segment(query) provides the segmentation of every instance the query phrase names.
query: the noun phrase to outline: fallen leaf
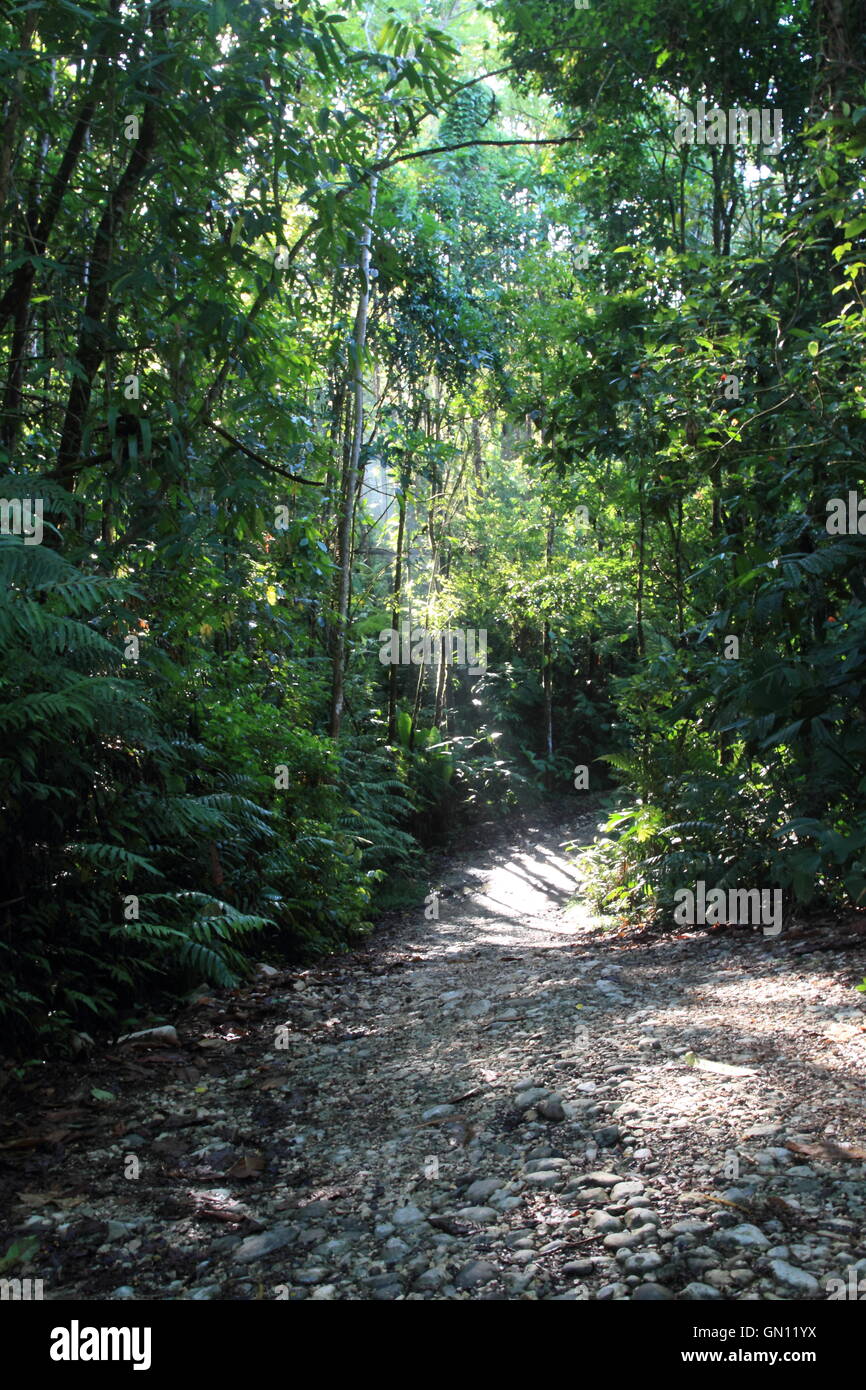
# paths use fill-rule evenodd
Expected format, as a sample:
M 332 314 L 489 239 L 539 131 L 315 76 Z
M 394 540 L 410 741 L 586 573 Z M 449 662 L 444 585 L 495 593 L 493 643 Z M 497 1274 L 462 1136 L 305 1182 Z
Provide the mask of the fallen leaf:
M 265 1167 L 265 1159 L 263 1155 L 258 1153 L 253 1153 L 245 1155 L 234 1163 L 226 1172 L 226 1176 L 241 1179 L 253 1178 L 263 1171 Z
M 45 1143 L 59 1143 L 72 1132 L 67 1129 L 51 1131 L 41 1135 L 33 1135 L 24 1137 L 1 1144 L 0 1149 L 4 1151 L 33 1148 Z
M 121 1036 L 118 1040 L 118 1044 L 131 1043 L 137 1046 L 166 1045 L 178 1045 L 178 1038 L 175 1028 L 169 1024 L 161 1026 L 137 1031 L 133 1033 Z
M 204 1207 L 195 1212 L 199 1219 L 217 1221 L 235 1224 L 241 1223 L 247 1219 L 244 1213 L 215 1207 Z
M 793 1152 L 812 1158 L 823 1159 L 832 1159 L 856 1162 L 866 1161 L 866 1149 L 857 1145 L 840 1145 L 828 1140 L 810 1144 L 805 1144 L 792 1141 L 787 1141 L 784 1146 Z
M 33 1258 L 39 1247 L 39 1239 L 35 1236 L 27 1236 L 12 1244 L 0 1260 L 0 1272 L 4 1273 L 20 1263 L 24 1264 Z
M 748 1067 L 737 1066 L 730 1064 L 712 1061 L 698 1056 L 692 1052 L 687 1052 L 683 1060 L 687 1065 L 701 1071 L 730 1076 L 756 1075 L 756 1069 Z
M 476 1087 L 466 1092 L 448 1098 L 448 1104 L 459 1104 L 469 1099 L 476 1097 L 482 1093 L 482 1088 Z

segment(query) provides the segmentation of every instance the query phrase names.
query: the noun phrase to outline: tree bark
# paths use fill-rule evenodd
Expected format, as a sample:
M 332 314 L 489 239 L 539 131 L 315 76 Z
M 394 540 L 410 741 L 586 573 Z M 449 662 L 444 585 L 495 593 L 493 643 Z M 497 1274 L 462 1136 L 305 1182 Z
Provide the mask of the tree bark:
M 79 460 L 87 410 L 91 399 L 94 378 L 104 357 L 103 323 L 110 298 L 109 270 L 115 235 L 145 174 L 156 144 L 157 134 L 156 86 L 151 82 L 135 146 L 117 185 L 110 195 L 96 232 L 90 258 L 88 289 L 76 355 L 77 369 L 70 390 L 54 476 L 63 485 L 73 485 L 82 465 Z M 167 25 L 168 0 L 156 0 L 151 12 L 151 27 L 155 37 L 164 33 Z
M 30 257 L 37 258 L 44 255 L 53 228 L 100 100 L 101 87 L 110 68 L 111 56 L 103 52 L 96 55 L 96 62 L 90 87 L 80 109 L 58 168 L 50 185 L 38 221 L 33 227 L 28 223 L 26 233 L 26 246 Z M 8 287 L 0 299 L 0 331 L 11 317 L 18 321 L 21 311 L 29 305 L 35 279 L 36 267 L 33 259 L 29 259 L 14 272 Z M 115 0 L 111 10 L 116 14 L 119 0 Z M 11 159 L 11 149 L 3 157 Z
M 0 142 L 0 217 L 4 217 L 9 190 L 10 173 L 15 139 L 21 106 L 24 71 L 23 65 L 17 70 L 13 83 L 11 93 L 5 105 L 5 114 Z M 37 13 L 35 8 L 27 11 L 24 15 L 20 40 L 20 48 L 22 55 L 29 52 L 36 25 Z
M 552 759 L 554 750 L 553 731 L 552 647 L 549 617 L 545 616 L 543 627 L 543 664 L 542 675 L 544 710 L 544 724 L 545 756 L 548 762 Z M 555 521 L 552 511 L 548 522 L 545 551 L 545 570 L 550 571 L 555 531 Z M 553 790 L 553 774 L 552 767 L 548 767 L 545 776 L 545 785 L 548 792 Z
M 645 652 L 644 615 L 645 561 L 646 539 L 646 519 L 645 496 L 643 473 L 642 472 L 638 482 L 639 504 L 638 568 L 636 604 L 636 627 L 638 656 L 643 659 Z
M 401 615 L 403 552 L 406 524 L 407 502 L 406 494 L 409 482 L 408 468 L 401 471 L 399 482 L 398 504 L 399 512 L 391 619 L 392 632 L 399 632 Z M 393 661 L 389 667 L 388 688 L 388 723 L 387 742 L 393 746 L 396 740 L 397 664 Z
M 330 733 L 333 738 L 339 737 L 345 702 L 344 688 L 347 626 L 351 582 L 352 542 L 356 487 L 363 438 L 364 418 L 364 391 L 363 358 L 369 313 L 372 230 L 378 190 L 378 173 L 370 179 L 367 216 L 361 235 L 359 256 L 360 288 L 353 339 L 353 362 L 352 383 L 353 405 L 353 435 L 342 482 L 342 509 L 338 537 L 338 555 L 339 573 L 336 620 L 333 642 L 330 720 Z M 381 148 L 380 136 L 377 160 Z

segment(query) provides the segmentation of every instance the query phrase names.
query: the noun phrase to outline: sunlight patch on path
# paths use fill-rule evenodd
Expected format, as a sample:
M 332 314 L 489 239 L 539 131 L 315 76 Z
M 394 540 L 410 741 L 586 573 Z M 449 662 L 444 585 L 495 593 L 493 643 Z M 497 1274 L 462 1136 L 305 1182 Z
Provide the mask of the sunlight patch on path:
M 578 889 L 578 878 L 573 865 L 565 856 L 548 846 L 540 844 L 530 850 L 514 853 L 504 862 L 491 869 L 481 890 L 470 895 L 469 904 L 483 913 L 501 919 L 501 928 L 559 936 L 573 936 L 586 921 L 586 909 L 568 905 Z M 504 938 L 498 938 L 500 944 L 505 944 Z

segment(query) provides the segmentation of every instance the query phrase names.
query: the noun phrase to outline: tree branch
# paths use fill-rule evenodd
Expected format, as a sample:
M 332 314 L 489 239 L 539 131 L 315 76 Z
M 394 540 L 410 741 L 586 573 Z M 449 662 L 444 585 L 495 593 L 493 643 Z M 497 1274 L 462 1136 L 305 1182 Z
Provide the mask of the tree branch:
M 324 483 L 311 480 L 303 476 L 294 474 L 267 459 L 244 444 L 221 426 L 217 424 L 212 420 L 208 419 L 203 422 L 235 448 L 261 466 L 286 478 L 295 483 L 318 487 L 323 487 Z
M 500 147 L 553 145 L 558 146 L 576 142 L 582 137 L 578 135 L 543 138 L 518 138 L 502 140 L 492 140 L 480 139 L 428 148 L 388 158 L 372 165 L 364 174 L 378 173 L 400 163 L 434 155 L 469 148 L 484 146 Z

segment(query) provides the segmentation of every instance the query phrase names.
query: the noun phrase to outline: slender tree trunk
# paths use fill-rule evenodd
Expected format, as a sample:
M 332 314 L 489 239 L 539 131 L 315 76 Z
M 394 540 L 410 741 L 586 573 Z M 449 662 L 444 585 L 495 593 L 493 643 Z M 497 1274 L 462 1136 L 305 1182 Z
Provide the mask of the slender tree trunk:
M 5 217 L 6 204 L 9 193 L 10 174 L 18 122 L 20 115 L 24 73 L 23 63 L 18 69 L 13 80 L 10 95 L 6 101 L 2 131 L 0 135 L 0 217 Z M 36 27 L 37 11 L 34 7 L 24 13 L 20 41 L 22 55 L 30 51 L 31 41 Z
M 446 695 L 449 670 L 449 664 L 447 658 L 450 654 L 451 642 L 443 637 L 440 646 L 434 714 L 434 724 L 438 729 L 441 724 Z M 447 581 L 450 572 L 451 554 L 450 549 L 446 554 L 442 568 L 443 578 Z
M 109 271 L 115 236 L 149 165 L 157 140 L 157 88 L 151 81 L 140 125 L 138 138 L 116 188 L 112 190 L 97 229 L 90 258 L 87 294 L 76 356 L 77 368 L 70 390 L 54 475 L 61 484 L 73 485 L 80 468 L 79 458 L 87 411 L 91 400 L 94 379 L 104 356 L 103 323 L 110 300 Z M 156 0 L 151 11 L 151 26 L 158 49 L 167 26 L 168 0 Z
M 723 239 L 723 180 L 722 163 L 719 150 L 715 147 L 710 147 L 712 174 L 712 225 L 713 247 L 715 255 L 722 255 Z
M 714 541 L 718 539 L 722 528 L 721 505 L 722 471 L 721 454 L 720 452 L 710 466 L 709 473 L 712 495 L 711 534 Z
M 480 500 L 484 491 L 484 469 L 480 425 L 478 419 L 473 417 L 471 430 L 472 438 L 472 457 L 474 473 L 474 488 L 476 500 Z
M 643 658 L 645 654 L 644 610 L 646 518 L 643 472 L 641 472 L 638 485 L 639 505 L 638 571 L 636 605 L 637 648 L 639 657 Z
M 34 259 L 44 255 L 72 175 L 82 150 L 101 97 L 101 89 L 111 64 L 111 54 L 104 51 L 97 55 L 92 80 L 77 117 L 58 168 L 50 185 L 36 226 L 27 226 L 26 247 L 29 258 L 15 271 L 7 288 L 0 299 L 0 330 L 10 318 L 17 318 L 22 306 L 28 305 L 32 294 L 36 271 Z M 112 0 L 112 14 L 116 14 L 119 7 L 119 0 Z
M 543 628 L 543 688 L 545 755 L 548 761 L 552 759 L 554 750 L 553 729 L 553 708 L 552 649 L 549 617 L 545 616 Z M 550 571 L 555 531 L 555 521 L 552 511 L 549 518 L 546 538 L 545 559 L 546 571 Z M 548 791 L 553 791 L 553 772 L 550 766 L 545 775 L 545 784 Z
M 683 646 L 684 615 L 682 537 L 683 519 L 683 506 L 682 495 L 677 497 L 676 520 L 675 526 L 670 513 L 666 508 L 665 518 L 671 538 L 675 575 L 675 592 L 674 596 L 677 614 L 678 640 L 678 645 Z
M 445 640 L 443 639 L 437 676 L 437 684 L 435 702 L 434 723 L 437 728 L 441 727 L 446 699 L 449 666 L 446 657 Z
M 397 537 L 391 621 L 392 631 L 399 632 L 402 606 L 401 602 L 403 569 L 403 550 L 406 526 L 408 469 L 400 474 L 398 500 L 399 516 Z M 388 691 L 388 726 L 387 739 L 389 744 L 394 745 L 396 737 L 397 665 L 393 661 L 389 668 Z
M 353 340 L 352 388 L 353 402 L 353 430 L 349 456 L 344 471 L 342 490 L 342 509 L 338 537 L 338 554 L 339 574 L 332 662 L 332 687 L 330 717 L 330 733 L 333 738 L 339 737 L 345 702 L 344 687 L 347 625 L 351 583 L 352 541 L 356 486 L 363 438 L 364 418 L 364 384 L 363 361 L 369 312 L 372 229 L 378 190 L 378 174 L 370 179 L 367 218 L 361 234 L 359 258 L 360 288 Z M 376 160 L 381 156 L 381 134 L 377 146 Z
M 423 690 L 427 667 L 423 659 L 418 667 L 418 675 L 413 706 L 409 740 L 409 746 L 410 752 L 414 747 L 415 735 L 420 712 Z M 425 632 L 429 630 L 429 623 L 425 621 Z

